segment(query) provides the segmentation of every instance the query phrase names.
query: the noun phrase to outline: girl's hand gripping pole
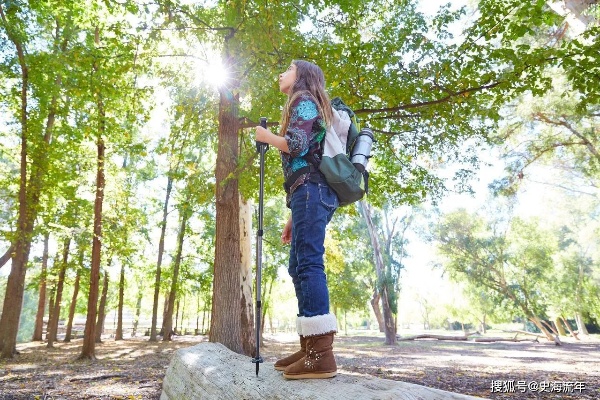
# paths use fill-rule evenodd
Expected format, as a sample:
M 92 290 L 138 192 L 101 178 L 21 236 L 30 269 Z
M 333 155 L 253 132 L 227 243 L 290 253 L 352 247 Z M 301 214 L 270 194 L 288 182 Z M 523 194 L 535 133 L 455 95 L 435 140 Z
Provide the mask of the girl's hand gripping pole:
M 265 148 L 264 149 L 264 151 L 268 151 L 268 144 L 263 142 L 256 141 L 256 148 L 258 153 L 261 153 L 261 149 Z M 260 120 L 260 126 L 266 129 L 267 127 L 267 120 L 265 117 L 261 117 Z

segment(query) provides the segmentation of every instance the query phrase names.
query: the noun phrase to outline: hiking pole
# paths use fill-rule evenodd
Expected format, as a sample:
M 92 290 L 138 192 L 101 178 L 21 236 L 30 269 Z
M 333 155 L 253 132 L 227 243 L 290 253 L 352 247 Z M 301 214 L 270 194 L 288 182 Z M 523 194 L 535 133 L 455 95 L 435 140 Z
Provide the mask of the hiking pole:
M 256 364 L 256 376 L 258 376 L 259 368 L 259 364 L 263 362 L 260 352 L 261 309 L 261 286 L 262 264 L 262 250 L 263 228 L 263 210 L 264 206 L 263 202 L 264 186 L 265 154 L 268 149 L 268 144 L 256 141 L 256 145 L 257 151 L 260 155 L 260 173 L 259 196 L 258 226 L 256 248 L 256 306 L 255 312 L 256 336 L 256 356 L 251 361 Z M 260 117 L 260 125 L 264 128 L 266 128 L 267 119 L 264 117 Z

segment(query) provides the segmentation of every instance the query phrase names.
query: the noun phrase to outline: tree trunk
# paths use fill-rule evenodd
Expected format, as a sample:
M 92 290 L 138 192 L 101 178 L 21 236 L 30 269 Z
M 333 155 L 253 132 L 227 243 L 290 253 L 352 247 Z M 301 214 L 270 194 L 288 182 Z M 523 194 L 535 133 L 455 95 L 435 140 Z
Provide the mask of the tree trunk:
M 48 314 L 48 322 L 46 326 L 46 339 L 47 341 L 49 337 L 50 325 L 50 321 L 51 321 L 53 317 L 54 307 L 54 299 L 56 288 L 55 286 L 50 289 L 49 303 L 48 306 L 49 311 Z
M 183 314 L 185 306 L 185 296 L 184 298 L 183 303 L 183 307 L 182 305 L 181 298 L 178 298 L 177 300 L 175 316 L 175 323 L 174 332 L 178 334 L 182 334 L 183 324 Z M 182 317 L 181 322 L 179 319 L 180 316 Z M 181 314 L 180 314 L 180 310 L 181 310 Z
M 149 341 L 157 341 L 157 321 L 158 305 L 160 292 L 161 270 L 162 260 L 164 252 L 164 247 L 167 223 L 168 209 L 168 205 L 173 184 L 173 180 L 170 174 L 167 181 L 166 196 L 163 208 L 163 216 L 161 224 L 161 233 L 158 248 L 158 257 L 155 278 L 153 309 L 151 329 Z
M 558 315 L 555 319 L 555 325 L 559 335 L 562 336 L 566 336 L 566 332 L 563 326 L 562 325 L 561 317 L 559 316 Z
M 244 354 L 254 354 L 256 347 L 254 323 L 254 306 L 252 290 L 253 282 L 252 266 L 254 259 L 252 256 L 252 227 L 252 221 L 251 204 L 245 201 L 240 196 L 240 221 L 239 225 L 240 231 L 240 267 L 241 297 L 241 312 L 240 316 L 242 341 Z M 262 316 L 264 322 L 264 313 L 266 306 Z M 267 302 L 263 302 L 263 308 Z M 262 290 L 263 295 L 266 292 Z M 264 282 L 262 287 L 265 287 Z
M 75 313 L 78 294 L 80 283 L 81 269 L 80 265 L 77 269 L 75 282 L 74 283 L 73 294 L 69 310 L 68 322 L 67 325 L 64 342 L 70 342 L 72 337 L 72 330 L 74 317 Z
M 0 256 L 0 268 L 1 268 L 10 260 L 11 260 L 14 253 L 14 247 L 12 243 L 11 244 L 10 246 L 2 256 Z
M 104 142 L 100 135 L 98 138 L 98 159 L 96 193 L 94 212 L 94 231 L 92 249 L 92 257 L 90 273 L 90 281 L 87 316 L 84 334 L 84 339 L 82 351 L 79 359 L 89 359 L 93 360 L 96 358 L 95 354 L 96 332 L 97 327 L 96 325 L 98 298 L 98 294 L 100 274 L 101 252 L 102 224 L 102 209 L 103 203 L 105 182 L 104 171 Z
M 45 314 L 46 298 L 46 287 L 47 269 L 49 249 L 48 250 L 49 242 L 49 233 L 47 232 L 44 236 L 44 240 L 42 260 L 42 269 L 40 278 L 39 289 L 38 305 L 34 330 L 32 341 L 43 341 L 43 326 L 44 328 L 43 318 Z
M 546 328 L 538 316 L 532 315 L 534 316 L 529 317 L 529 320 L 535 324 L 536 326 L 548 340 L 554 342 L 558 345 L 560 345 L 560 339 L 557 337 L 559 336 L 553 337 L 551 332 Z
M 264 299 L 262 305 L 262 312 L 260 341 L 260 345 L 263 346 L 264 344 L 263 338 L 264 328 L 266 320 L 267 315 L 271 315 L 271 297 L 273 286 L 274 281 L 272 278 L 268 283 L 268 288 L 266 288 L 267 281 L 263 286 L 263 297 Z M 274 332 L 272 318 L 270 318 L 270 324 L 271 332 Z
M 102 93 L 101 92 L 101 86 L 99 86 L 96 93 L 97 97 L 98 126 L 97 141 L 97 167 L 96 190 L 94 209 L 94 221 L 92 251 L 92 255 L 90 273 L 90 282 L 87 314 L 82 351 L 78 359 L 88 359 L 95 360 L 96 328 L 98 293 L 102 247 L 102 212 L 104 196 L 105 182 L 105 148 L 104 137 L 106 130 L 106 118 Z M 99 38 L 100 32 L 99 27 L 95 27 L 95 43 L 99 46 Z M 93 67 L 94 74 L 98 72 L 100 68 L 97 62 L 94 62 Z
M 377 288 L 375 288 L 373 292 L 373 295 L 370 301 L 372 308 L 378 323 L 379 332 L 384 332 L 385 330 L 385 326 L 383 316 L 380 309 L 379 302 L 381 297 Z
M 123 310 L 124 298 L 125 276 L 125 265 L 121 262 L 121 267 L 119 285 L 119 296 L 117 314 L 117 326 L 115 334 L 115 340 L 123 340 Z
M 181 205 L 181 218 L 177 241 L 177 251 L 175 260 L 173 264 L 173 274 L 170 291 L 167 310 L 163 324 L 164 330 L 163 337 L 163 341 L 170 341 L 173 324 L 173 314 L 175 302 L 178 292 L 179 284 L 178 279 L 182 256 L 183 246 L 187 224 L 191 210 L 188 209 L 188 203 L 186 203 Z
M 42 143 L 37 157 L 32 158 L 29 182 L 27 182 L 27 164 L 29 139 L 28 112 L 28 93 L 29 71 L 26 61 L 26 54 L 20 34 L 14 34 L 6 17 L 2 5 L 0 5 L 0 18 L 6 28 L 6 34 L 10 42 L 14 43 L 21 72 L 21 100 L 20 109 L 21 139 L 19 200 L 19 208 L 15 238 L 8 252 L 2 256 L 2 265 L 12 256 L 11 272 L 7 284 L 2 314 L 0 318 L 0 358 L 11 358 L 16 349 L 16 342 L 24 293 L 26 271 L 31 244 L 33 230 L 36 218 L 44 174 L 47 170 L 46 163 L 49 152 L 47 148 L 51 142 L 57 106 L 57 95 L 53 96 L 51 100 Z M 67 45 L 66 35 L 59 49 L 64 52 Z M 61 79 L 59 74 L 55 80 L 55 85 L 60 86 Z
M 589 334 L 586 327 L 581 313 L 577 312 L 575 315 L 575 319 L 577 326 L 577 330 L 579 334 L 588 335 L 590 335 Z
M 393 315 L 389 301 L 390 298 L 389 291 L 394 289 L 388 287 L 387 280 L 385 274 L 385 269 L 378 236 L 371 217 L 370 206 L 366 203 L 361 201 L 361 207 L 368 229 L 374 254 L 375 264 L 381 296 L 384 320 L 385 344 L 388 345 L 396 345 L 396 333 Z
M 181 309 L 180 318 L 178 325 L 178 331 L 176 328 L 176 331 L 182 333 L 180 334 L 185 334 L 186 325 L 185 327 L 184 322 L 184 321 L 186 309 L 186 297 L 184 294 L 182 299 L 178 301 L 178 310 L 180 305 L 181 305 Z
M 196 299 L 197 303 L 196 304 L 196 320 L 195 329 L 197 335 L 198 333 L 200 328 L 199 325 L 201 310 L 200 303 L 200 298 L 199 294 L 197 294 Z
M 47 348 L 53 348 L 53 344 L 57 339 L 57 333 L 60 316 L 63 289 L 64 287 L 64 281 L 68 263 L 69 250 L 71 238 L 69 237 L 65 239 L 60 270 L 56 290 L 53 317 L 49 320 L 48 327 L 48 332 L 47 339 L 48 337 Z
M 137 292 L 136 310 L 133 324 L 132 337 L 136 337 L 141 311 L 142 301 L 143 297 L 142 282 L 140 281 Z
M 104 271 L 104 277 L 102 293 L 98 310 L 97 321 L 96 325 L 95 338 L 95 343 L 101 343 L 101 337 L 104 331 L 106 312 L 107 295 L 109 283 L 109 279 L 108 268 Z M 110 267 L 110 261 L 109 264 Z
M 18 36 L 8 29 L 9 24 L 4 13 L 4 9 L 0 3 L 0 13 L 8 38 L 15 45 L 21 71 L 21 108 L 20 112 L 21 122 L 21 141 L 19 203 L 19 208 L 17 222 L 15 251 L 12 258 L 11 271 L 8 278 L 0 324 L 0 358 L 11 358 L 16 350 L 16 342 L 24 293 L 24 286 L 27 266 L 35 217 L 31 204 L 28 204 L 27 181 L 28 127 L 27 101 L 28 97 L 28 76 L 29 72 L 25 57 L 25 51 Z
M 234 352 L 243 354 L 248 346 L 242 344 L 241 307 L 242 302 L 241 295 L 240 269 L 241 264 L 240 243 L 239 193 L 236 169 L 239 157 L 238 118 L 239 94 L 234 92 L 240 84 L 232 77 L 231 87 L 220 87 L 219 92 L 219 110 L 218 145 L 215 175 L 216 179 L 216 229 L 212 311 L 209 341 L 221 343 Z M 228 44 L 226 40 L 223 60 L 226 68 L 231 71 L 236 71 L 236 63 L 234 58 L 228 56 Z
M 584 304 L 582 296 L 583 288 L 583 282 L 585 274 L 584 273 L 583 264 L 581 263 L 579 264 L 578 279 L 578 283 L 576 291 L 576 304 L 580 305 Z M 582 314 L 578 309 L 575 313 L 575 319 L 577 326 L 578 334 L 589 335 L 583 319 Z
M 578 340 L 581 340 L 578 338 L 578 334 L 573 331 L 569 323 L 565 318 L 561 316 L 559 318 L 565 326 L 569 332 L 571 336 Z
M 165 295 L 163 307 L 162 320 L 162 324 L 160 334 L 164 337 L 166 318 L 169 306 L 169 302 L 170 290 L 167 294 L 166 292 Z

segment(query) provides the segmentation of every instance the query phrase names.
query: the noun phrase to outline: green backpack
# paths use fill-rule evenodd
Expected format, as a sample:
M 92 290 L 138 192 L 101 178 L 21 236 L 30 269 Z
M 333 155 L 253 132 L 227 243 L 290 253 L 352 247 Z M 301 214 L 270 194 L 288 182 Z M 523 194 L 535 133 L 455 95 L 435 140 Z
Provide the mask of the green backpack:
M 374 138 L 373 132 L 368 128 L 359 129 L 358 121 L 355 113 L 337 96 L 331 102 L 334 116 L 331 126 L 327 131 L 322 144 L 323 153 L 319 168 L 331 188 L 335 191 L 338 196 L 340 206 L 348 205 L 362 199 L 368 191 L 368 183 L 369 175 L 366 168 Z

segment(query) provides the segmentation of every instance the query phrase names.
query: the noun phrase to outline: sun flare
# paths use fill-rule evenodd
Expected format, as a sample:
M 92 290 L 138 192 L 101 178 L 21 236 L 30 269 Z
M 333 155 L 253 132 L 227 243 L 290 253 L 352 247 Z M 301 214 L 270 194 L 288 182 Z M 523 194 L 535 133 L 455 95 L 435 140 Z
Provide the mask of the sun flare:
M 218 88 L 226 84 L 229 78 L 228 72 L 219 59 L 209 61 L 206 65 L 204 65 L 201 71 L 201 77 L 202 81 L 211 86 Z

